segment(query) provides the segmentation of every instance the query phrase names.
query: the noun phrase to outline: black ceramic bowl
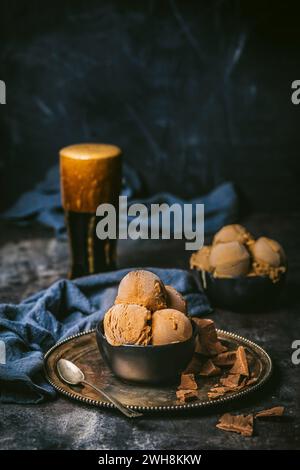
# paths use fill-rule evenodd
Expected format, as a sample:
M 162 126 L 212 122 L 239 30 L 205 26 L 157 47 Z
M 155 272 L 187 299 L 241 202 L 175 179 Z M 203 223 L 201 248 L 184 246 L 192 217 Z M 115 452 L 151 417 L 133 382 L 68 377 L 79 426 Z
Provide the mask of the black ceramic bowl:
M 273 306 L 278 299 L 286 280 L 286 273 L 282 274 L 278 282 L 273 283 L 269 277 L 265 276 L 241 276 L 230 278 L 215 278 L 210 272 L 198 271 L 202 286 L 213 306 L 241 311 L 258 310 L 264 308 Z
M 171 382 L 175 382 L 191 360 L 195 349 L 195 340 L 197 332 L 197 327 L 193 322 L 193 335 L 187 341 L 158 346 L 152 345 L 145 346 L 135 345 L 128 345 L 114 346 L 108 343 L 104 334 L 103 325 L 103 321 L 99 321 L 96 330 L 96 336 L 98 347 L 103 358 L 114 374 L 119 378 L 128 381 L 133 381 L 143 383 L 150 383 L 154 384 Z

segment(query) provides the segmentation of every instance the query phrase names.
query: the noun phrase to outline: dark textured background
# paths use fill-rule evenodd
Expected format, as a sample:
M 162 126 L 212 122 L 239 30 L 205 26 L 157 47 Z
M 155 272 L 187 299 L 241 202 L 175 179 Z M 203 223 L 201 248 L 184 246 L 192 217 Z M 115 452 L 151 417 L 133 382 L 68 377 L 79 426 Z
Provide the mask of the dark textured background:
M 300 76 L 299 10 L 294 2 L 242 1 L 191 1 L 169 0 L 120 1 L 62 0 L 58 2 L 40 2 L 12 0 L 1 2 L 0 29 L 0 77 L 7 84 L 7 105 L 0 106 L 1 153 L 0 158 L 1 208 L 8 205 L 21 193 L 43 177 L 47 168 L 56 162 L 59 147 L 79 141 L 101 141 L 119 144 L 124 149 L 127 161 L 141 172 L 149 192 L 167 189 L 184 197 L 205 192 L 228 178 L 236 182 L 252 209 L 271 211 L 299 208 L 299 124 L 300 108 L 291 104 L 291 82 Z
M 0 408 L 0 449 L 112 449 L 300 449 L 299 420 L 299 368 L 291 363 L 291 344 L 299 335 L 299 304 L 300 268 L 299 239 L 300 222 L 299 209 L 299 128 L 300 108 L 291 104 L 291 81 L 300 78 L 300 17 L 296 2 L 191 0 L 121 1 L 62 0 L 58 2 L 11 0 L 0 2 L 0 79 L 6 80 L 8 105 L 0 105 L 0 206 L 6 206 L 43 176 L 47 168 L 56 162 L 59 147 L 78 141 L 97 140 L 117 143 L 124 148 L 127 160 L 141 172 L 150 193 L 164 189 L 186 196 L 207 191 L 226 178 L 235 181 L 254 213 L 241 221 L 256 236 L 263 234 L 280 241 L 284 247 L 289 261 L 289 281 L 281 302 L 271 311 L 241 313 L 216 310 L 213 315 L 218 327 L 249 337 L 267 349 L 274 362 L 274 377 L 260 394 L 226 408 L 196 414 L 156 415 L 128 423 L 120 414 L 81 406 L 63 399 L 35 407 L 7 405 Z M 0 296 L 2 302 L 16 302 L 45 287 L 66 274 L 69 261 L 66 241 L 55 239 L 47 228 L 30 229 L 4 225 L 0 221 Z M 127 242 L 119 247 L 119 266 L 154 266 L 188 268 L 188 254 L 178 242 Z M 287 414 L 283 420 L 256 423 L 252 439 L 215 429 L 218 418 L 225 411 L 247 413 L 275 405 L 285 405 Z

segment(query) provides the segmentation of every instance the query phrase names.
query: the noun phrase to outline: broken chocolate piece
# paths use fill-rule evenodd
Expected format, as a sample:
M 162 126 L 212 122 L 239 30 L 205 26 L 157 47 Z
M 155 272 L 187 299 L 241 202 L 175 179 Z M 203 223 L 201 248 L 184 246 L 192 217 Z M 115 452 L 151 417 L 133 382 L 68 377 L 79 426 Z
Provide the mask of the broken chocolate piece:
M 214 398 L 219 397 L 231 392 L 238 391 L 244 388 L 248 385 L 248 378 L 240 374 L 230 374 L 221 378 L 219 383 L 214 385 L 208 392 L 208 398 Z M 249 379 L 249 385 L 253 384 L 252 383 L 253 379 Z
M 253 416 L 252 414 L 244 416 L 245 415 L 232 415 L 227 413 L 220 417 L 219 423 L 215 426 L 218 428 L 225 431 L 234 432 L 238 433 L 244 436 L 252 436 L 253 432 Z
M 248 378 L 246 377 L 242 377 L 242 379 L 239 385 L 240 386 L 238 386 L 234 389 L 237 391 L 242 389 L 246 387 L 247 386 L 247 382 Z
M 255 418 L 276 417 L 278 417 L 283 415 L 285 408 L 282 406 L 277 406 L 272 408 L 263 410 L 255 414 Z
M 208 359 L 203 365 L 200 370 L 199 373 L 202 377 L 203 376 L 209 377 L 218 375 L 221 373 L 221 369 L 218 367 L 216 367 L 212 361 L 213 360 Z
M 243 346 L 239 346 L 236 352 L 236 360 L 233 366 L 230 370 L 230 374 L 238 374 L 249 377 L 249 369 L 245 350 Z
M 233 390 L 238 388 L 242 381 L 243 376 L 239 374 L 229 374 L 228 376 L 220 379 L 220 383 L 224 386 Z
M 177 390 L 176 393 L 176 395 L 179 401 L 184 403 L 196 400 L 198 397 L 198 395 L 196 391 L 194 390 Z
M 240 375 L 234 374 L 229 374 L 229 376 L 220 379 L 220 383 L 211 388 L 208 393 L 208 398 L 213 399 L 218 398 L 228 393 L 232 393 L 232 392 L 241 390 L 245 387 L 247 382 L 247 378 Z
M 228 351 L 217 355 L 218 356 L 213 357 L 213 361 L 216 366 L 232 366 L 234 363 L 236 359 L 236 351 Z
M 216 329 L 213 320 L 209 319 L 205 319 L 194 317 L 192 319 L 196 324 L 198 328 L 198 333 L 196 341 L 196 347 L 195 351 L 208 357 L 217 355 L 223 352 L 227 351 L 227 348 L 221 344 L 221 343 L 218 339 Z
M 218 387 L 213 387 L 208 393 L 207 395 L 209 399 L 213 399 L 218 398 L 222 396 L 228 392 L 226 391 L 229 391 L 226 387 L 222 386 L 216 386 Z
M 181 382 L 179 386 L 178 385 L 178 390 L 196 390 L 198 387 L 194 377 L 194 374 L 182 374 L 181 377 Z

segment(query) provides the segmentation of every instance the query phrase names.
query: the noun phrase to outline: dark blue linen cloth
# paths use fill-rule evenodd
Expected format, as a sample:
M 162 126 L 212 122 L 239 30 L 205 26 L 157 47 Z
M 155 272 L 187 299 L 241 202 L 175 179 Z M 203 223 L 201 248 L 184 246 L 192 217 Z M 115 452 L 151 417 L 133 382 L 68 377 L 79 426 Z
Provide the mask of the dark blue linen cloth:
M 47 289 L 32 296 L 18 305 L 8 304 L 0 304 L 0 342 L 5 345 L 6 353 L 6 362 L 0 360 L 0 402 L 7 403 L 35 404 L 56 397 L 56 392 L 47 382 L 43 373 L 43 354 L 58 341 L 68 336 L 94 328 L 107 310 L 113 303 L 116 295 L 118 284 L 129 269 L 122 270 L 85 277 L 72 281 L 63 279 L 58 281 Z M 189 315 L 200 316 L 209 314 L 211 309 L 205 295 L 198 288 L 194 278 L 189 272 L 183 270 L 148 268 L 161 278 L 164 283 L 174 286 L 187 299 Z
M 190 203 L 194 205 L 202 203 L 205 207 L 205 220 L 204 229 L 206 235 L 214 233 L 224 225 L 236 222 L 238 217 L 238 199 L 235 187 L 231 182 L 226 182 L 220 185 L 208 194 L 197 197 L 190 200 L 183 200 L 170 193 L 159 193 L 147 198 L 141 198 L 142 188 L 142 183 L 140 177 L 134 170 L 125 164 L 123 167 L 123 172 L 122 195 L 128 197 L 128 202 L 132 203 L 137 202 L 145 204 L 149 210 L 151 204 L 159 204 L 166 203 L 170 205 L 176 203 L 182 205 L 186 203 Z M 15 204 L 8 210 L 2 214 L 2 217 L 16 222 L 20 224 L 26 224 L 32 220 L 36 220 L 46 226 L 52 227 L 58 237 L 65 237 L 65 227 L 63 211 L 61 206 L 61 202 L 59 182 L 59 168 L 55 165 L 47 174 L 45 180 L 37 185 L 34 190 L 23 194 Z M 189 221 L 195 231 L 195 215 L 193 215 L 193 220 Z

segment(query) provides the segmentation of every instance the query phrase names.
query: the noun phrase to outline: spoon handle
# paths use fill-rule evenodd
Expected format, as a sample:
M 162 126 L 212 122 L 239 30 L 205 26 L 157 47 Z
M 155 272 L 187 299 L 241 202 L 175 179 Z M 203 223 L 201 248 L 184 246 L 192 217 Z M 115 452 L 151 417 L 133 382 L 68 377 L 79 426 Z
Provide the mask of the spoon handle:
M 89 382 L 85 380 L 81 382 L 89 386 L 101 394 L 113 404 L 125 415 L 130 418 L 142 416 L 142 413 L 140 413 L 124 406 L 121 402 L 111 395 L 101 389 L 97 388 L 96 386 Z

